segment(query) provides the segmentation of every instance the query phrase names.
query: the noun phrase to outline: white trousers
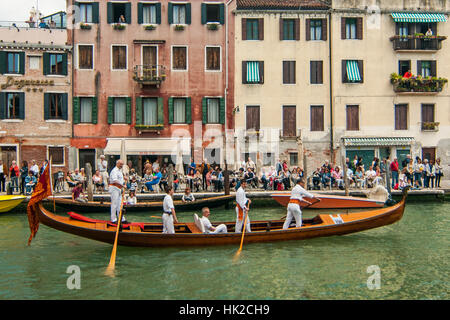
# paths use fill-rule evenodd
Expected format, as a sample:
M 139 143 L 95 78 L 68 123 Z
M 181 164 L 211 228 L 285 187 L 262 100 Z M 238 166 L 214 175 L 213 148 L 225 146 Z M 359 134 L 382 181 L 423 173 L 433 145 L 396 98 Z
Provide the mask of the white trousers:
M 294 218 L 295 218 L 296 223 L 296 227 L 301 227 L 302 223 L 302 213 L 299 205 L 294 203 L 289 203 L 287 207 L 287 214 L 286 219 L 283 226 L 283 229 L 288 229 L 291 223 L 293 217 Z
M 111 221 L 115 223 L 118 219 L 120 212 L 121 203 L 122 197 L 122 190 L 114 186 L 110 186 L 109 191 L 109 192 L 111 196 Z M 126 220 L 124 215 L 122 215 L 122 221 Z
M 167 234 L 173 234 L 175 233 L 173 219 L 173 215 L 171 214 L 163 213 L 162 218 L 163 225 L 163 229 L 162 233 Z
M 218 225 L 215 229 L 215 231 L 211 231 L 207 233 L 210 233 L 214 234 L 223 233 L 227 233 L 227 228 L 225 224 L 222 224 Z
M 239 220 L 239 210 L 237 206 L 235 209 L 236 213 L 236 218 L 235 231 L 236 233 L 240 233 L 242 232 L 242 228 L 245 218 L 246 213 L 248 216 L 248 212 L 246 211 L 244 211 L 243 219 L 241 220 Z M 247 217 L 246 232 L 251 232 L 250 227 L 250 221 L 249 217 Z

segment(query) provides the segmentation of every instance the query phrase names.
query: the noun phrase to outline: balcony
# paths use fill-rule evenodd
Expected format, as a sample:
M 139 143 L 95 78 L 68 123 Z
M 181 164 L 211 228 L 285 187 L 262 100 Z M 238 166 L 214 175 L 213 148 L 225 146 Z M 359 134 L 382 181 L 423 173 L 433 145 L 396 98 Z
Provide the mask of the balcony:
M 259 129 L 247 129 L 245 132 L 245 142 L 247 142 L 251 140 L 258 140 L 263 138 L 264 136 L 264 131 Z
M 300 138 L 301 138 L 301 129 L 297 129 L 296 131 L 292 131 L 280 129 L 279 132 L 279 137 L 280 141 L 294 140 L 294 141 Z
M 393 86 L 394 93 L 402 94 L 406 94 L 433 95 L 437 94 L 442 91 L 444 86 L 449 80 L 445 78 L 429 77 L 414 76 L 410 78 L 403 78 L 402 76 L 392 72 L 390 81 Z
M 134 69 L 134 74 L 133 79 L 141 85 L 141 87 L 146 86 L 155 86 L 158 88 L 165 79 L 166 75 L 165 71 L 165 67 L 162 65 L 136 65 Z
M 421 130 L 424 131 L 433 132 L 437 132 L 439 129 L 439 122 L 421 122 Z
M 393 43 L 393 47 L 395 51 L 429 51 L 431 52 L 439 50 L 442 48 L 442 41 L 448 38 L 445 36 L 426 36 L 418 34 L 419 35 L 411 35 L 399 36 L 399 35 L 391 37 L 390 39 Z
M 164 130 L 164 124 L 148 125 L 137 124 L 134 126 L 137 131 L 141 134 L 145 132 L 151 133 L 155 133 L 160 134 L 160 131 Z

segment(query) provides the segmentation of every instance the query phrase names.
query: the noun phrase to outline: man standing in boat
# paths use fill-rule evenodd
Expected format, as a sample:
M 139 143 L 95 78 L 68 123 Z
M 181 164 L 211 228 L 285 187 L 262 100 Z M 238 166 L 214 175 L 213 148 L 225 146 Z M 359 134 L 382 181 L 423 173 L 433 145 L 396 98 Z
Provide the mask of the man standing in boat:
M 123 164 L 123 160 L 118 159 L 116 165 L 110 173 L 109 180 L 109 192 L 111 196 L 111 222 L 116 223 L 118 218 L 120 214 L 120 210 L 122 198 L 122 193 L 124 188 L 125 182 L 122 170 Z M 122 215 L 122 223 L 126 223 L 126 219 L 124 215 Z
M 235 231 L 236 233 L 240 233 L 242 231 L 242 227 L 244 222 L 245 215 L 247 214 L 248 215 L 249 207 L 251 200 L 246 197 L 245 193 L 245 189 L 247 184 L 245 179 L 241 180 L 241 184 L 236 193 L 236 216 L 237 214 L 236 220 Z M 246 232 L 251 232 L 250 227 L 250 220 L 247 215 Z
M 314 195 L 308 192 L 304 188 L 304 183 L 303 179 L 299 178 L 296 185 L 292 190 L 290 200 L 287 207 L 287 214 L 285 222 L 284 221 L 283 229 L 288 229 L 293 217 L 295 218 L 296 222 L 296 226 L 297 228 L 301 227 L 302 223 L 302 213 L 300 207 L 303 197 L 314 198 Z
M 170 234 L 174 234 L 175 233 L 174 226 L 174 222 L 178 224 L 178 221 L 176 215 L 172 197 L 174 192 L 172 187 L 169 186 L 167 189 L 167 194 L 164 199 L 163 204 L 163 213 L 162 217 L 163 227 L 163 231 L 162 233 Z

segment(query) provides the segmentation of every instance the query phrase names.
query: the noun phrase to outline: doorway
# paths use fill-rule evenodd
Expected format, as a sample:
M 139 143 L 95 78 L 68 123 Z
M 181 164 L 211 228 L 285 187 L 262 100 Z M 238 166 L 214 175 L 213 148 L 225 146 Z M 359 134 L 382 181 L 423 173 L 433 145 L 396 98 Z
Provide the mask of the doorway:
M 157 46 L 143 46 L 142 49 L 142 65 L 143 63 L 142 75 L 144 78 L 153 79 L 157 77 L 158 76 L 157 59 Z
M 79 149 L 79 168 L 85 168 L 87 163 L 90 163 L 92 170 L 92 174 L 96 173 L 95 172 L 96 166 L 95 156 L 96 154 L 95 149 Z

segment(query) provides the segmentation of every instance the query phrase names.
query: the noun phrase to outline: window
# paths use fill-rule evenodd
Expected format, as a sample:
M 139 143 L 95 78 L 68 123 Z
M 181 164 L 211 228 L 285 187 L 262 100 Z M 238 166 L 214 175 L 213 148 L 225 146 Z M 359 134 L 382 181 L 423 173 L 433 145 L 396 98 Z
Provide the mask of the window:
M 67 120 L 67 93 L 44 93 L 44 120 Z
M 243 61 L 242 64 L 242 83 L 245 84 L 263 84 L 264 82 L 264 61 Z
M 127 111 L 126 104 L 126 98 L 119 97 L 121 98 L 113 98 L 113 123 L 126 123 L 126 115 Z
M 275 154 L 273 153 L 268 153 L 264 152 L 263 155 L 263 166 L 270 166 L 275 164 Z
M 224 5 L 222 4 L 212 4 L 202 3 L 201 7 L 202 11 L 202 24 L 205 24 L 211 22 L 215 22 L 223 24 L 224 22 Z
M 417 73 L 423 77 L 436 77 L 436 61 L 417 61 Z
M 220 71 L 221 69 L 221 48 L 219 47 L 206 47 L 206 70 L 213 71 Z
M 186 24 L 186 8 L 185 4 L 172 4 L 173 24 Z
M 283 136 L 286 137 L 296 137 L 296 106 L 283 106 Z
M 427 129 L 425 130 L 435 129 L 436 127 L 434 123 L 435 121 L 435 105 L 433 104 L 423 104 L 422 103 L 421 108 L 422 129 L 422 130 Z
M 183 98 L 174 98 L 173 100 L 174 106 L 174 110 L 173 123 L 186 123 L 186 100 Z
M 324 131 L 324 108 L 321 104 L 316 106 L 311 106 L 311 131 Z
M 107 5 L 107 19 L 108 23 L 125 23 L 130 24 L 131 22 L 131 3 L 108 2 Z
M 344 39 L 356 39 L 360 40 L 364 37 L 362 37 L 363 33 L 363 29 L 362 18 L 342 18 L 341 23 L 341 38 Z
M 246 109 L 246 130 L 251 131 L 259 131 L 260 129 L 260 107 L 258 106 L 247 106 Z
M 157 98 L 143 98 L 142 101 L 142 116 L 143 114 L 142 123 L 144 125 L 156 125 L 158 121 L 158 103 Z
M 283 36 L 282 40 L 295 40 L 295 20 L 293 19 L 282 19 L 283 31 Z
M 78 48 L 78 68 L 81 69 L 89 69 L 89 70 L 93 69 L 93 46 L 91 45 L 79 45 Z
M 342 60 L 342 82 L 345 83 L 363 83 L 363 61 L 361 60 Z
M 254 19 L 242 18 L 242 40 L 263 40 L 264 38 L 264 19 L 260 18 L 258 19 Z
M 406 104 L 398 104 L 396 105 L 395 106 L 395 130 L 407 130 L 407 119 L 408 105 Z
M 409 60 L 400 60 L 399 63 L 399 75 L 403 75 L 407 72 L 411 70 L 411 61 Z
M 80 122 L 83 123 L 92 123 L 93 100 L 93 99 L 89 97 L 83 97 L 85 98 L 80 98 Z
M 283 61 L 283 84 L 295 84 L 296 82 L 296 62 L 294 61 Z
M 112 69 L 115 70 L 126 70 L 127 68 L 127 47 L 125 46 L 114 46 L 113 44 L 112 49 Z
M 7 73 L 10 74 L 19 74 L 20 72 L 20 53 L 10 52 L 8 53 L 7 54 Z
M 357 105 L 347 105 L 346 108 L 346 130 L 351 131 L 358 131 L 359 129 L 359 106 Z
M 83 123 L 88 123 L 97 124 L 98 112 L 97 101 L 97 97 L 73 97 L 72 109 L 73 115 L 72 119 L 74 124 Z
M 215 123 L 219 123 L 220 121 L 220 107 L 219 105 L 220 99 L 216 98 L 207 98 L 207 123 L 213 124 Z
M 310 40 L 322 40 L 322 20 L 320 19 L 311 19 L 310 22 Z
M 50 74 L 58 74 L 58 75 L 62 74 L 62 70 L 63 58 L 62 54 L 50 54 Z
M 0 51 L 0 74 L 25 74 L 25 52 L 12 52 Z
M 52 160 L 52 165 L 64 165 L 64 147 L 62 146 L 48 146 L 48 158 Z
M 173 47 L 172 48 L 172 69 L 175 70 L 187 70 L 187 47 L 183 46 L 175 46 Z
M 42 59 L 38 56 L 29 56 L 29 69 L 32 70 L 39 70 L 40 68 L 40 59 Z
M 67 75 L 67 53 L 50 53 L 44 52 L 43 55 L 43 74 L 46 75 Z
M 156 4 L 142 4 L 142 23 L 145 24 L 156 24 L 157 22 L 156 16 L 157 8 Z
M 323 84 L 323 61 L 310 61 L 310 83 L 313 84 Z
M 290 166 L 297 166 L 298 164 L 298 153 L 289 153 Z
M 20 92 L 0 92 L 0 119 L 24 119 L 24 106 L 25 94 Z
M 98 23 L 99 17 L 99 3 L 97 2 L 93 2 L 89 3 L 79 3 L 79 8 L 80 10 L 79 15 L 80 19 L 79 17 L 80 22 L 85 23 Z

